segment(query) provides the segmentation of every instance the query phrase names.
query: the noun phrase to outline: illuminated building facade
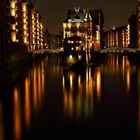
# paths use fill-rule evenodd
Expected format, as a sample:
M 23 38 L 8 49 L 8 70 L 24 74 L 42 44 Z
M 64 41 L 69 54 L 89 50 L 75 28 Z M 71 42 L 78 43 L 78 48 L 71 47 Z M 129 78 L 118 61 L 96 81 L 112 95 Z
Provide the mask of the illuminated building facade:
M 103 42 L 104 35 L 103 37 L 104 29 L 104 17 L 103 12 L 100 8 L 99 10 L 91 10 L 90 12 L 92 19 L 92 29 L 93 41 L 94 49 L 98 48 L 102 48 L 104 45 L 104 40 Z
M 35 18 L 34 22 L 35 20 L 34 24 L 35 23 L 34 25 L 35 29 L 34 27 L 35 31 L 35 43 L 34 50 L 43 49 L 43 30 L 42 19 L 39 13 L 36 11 L 35 14 Z
M 43 48 L 43 28 L 41 16 L 36 12 L 31 4 L 29 4 L 29 0 L 0 0 L 0 18 L 1 16 L 0 23 L 0 59 L 2 62 L 7 61 L 11 61 L 11 56 L 14 60 L 14 57 L 17 57 L 22 56 L 32 50 L 39 49 Z
M 28 21 L 29 35 L 29 49 L 28 47 L 29 51 L 34 50 L 35 46 L 35 31 L 34 27 L 35 29 L 34 22 L 35 18 L 34 15 L 35 11 L 34 7 L 32 3 L 30 3 L 27 5 L 28 11 L 28 19 L 29 17 Z
M 39 45 L 39 49 L 43 49 L 44 47 L 44 42 L 43 38 L 44 40 L 43 34 L 43 30 L 44 28 L 41 15 L 40 14 L 39 21 L 39 40 L 40 44 Z
M 27 50 L 31 51 L 41 49 L 43 48 L 43 26 L 42 19 L 39 13 L 37 12 L 39 11 L 36 11 L 32 3 L 29 3 L 28 6 L 28 13 L 29 21 L 28 25 L 29 31 L 29 49 Z
M 126 26 L 117 27 L 116 29 L 114 28 L 111 30 L 104 33 L 104 39 L 106 48 L 107 47 L 117 47 L 124 48 L 128 47 L 128 45 L 130 41 L 130 28 L 129 30 L 130 26 L 128 25 Z
M 20 10 L 22 6 L 22 1 L 20 0 L 19 1 L 15 0 L 9 0 L 9 6 L 10 16 L 9 14 L 10 18 L 10 28 L 9 33 L 11 36 L 9 39 L 9 40 L 11 43 L 14 42 L 20 42 L 21 40 L 21 36 L 20 38 L 21 32 L 20 33 L 22 25 L 22 20 L 21 15 L 22 11 Z
M 86 9 L 83 9 L 83 10 L 78 7 L 77 8 L 71 9 L 68 10 L 68 16 L 66 20 L 64 21 L 63 26 L 63 38 L 66 39 L 64 38 L 75 36 L 75 35 L 80 37 L 82 38 L 84 43 L 83 42 L 83 47 L 87 52 L 91 50 L 92 48 L 92 43 L 93 39 L 92 32 L 92 18 L 90 14 L 90 11 Z
M 136 11 L 137 21 L 137 35 L 138 39 L 137 43 L 137 47 L 140 48 L 140 0 L 138 0 L 138 3 Z
M 66 37 L 71 37 L 75 35 L 79 36 L 80 37 L 84 40 L 84 44 L 83 46 L 86 51 L 90 51 L 90 50 L 99 48 L 103 46 L 104 46 L 103 35 L 104 21 L 104 17 L 103 13 L 101 9 L 99 10 L 95 10 L 81 9 L 78 7 L 71 10 L 70 8 L 68 11 L 68 16 L 64 23 L 63 24 L 63 36 L 64 40 Z
M 29 41 L 28 34 L 29 36 L 28 31 L 28 13 L 27 9 L 28 11 L 27 6 L 27 1 L 25 0 L 23 1 L 22 2 L 22 15 L 21 13 L 22 17 L 22 24 L 21 24 L 22 26 L 21 30 L 22 28 L 22 36 L 21 41 L 24 45 L 29 46 Z
M 19 44 L 21 40 L 22 35 L 21 30 L 22 32 L 22 17 L 21 19 L 22 11 L 22 1 L 20 0 L 1 0 L 0 3 L 0 12 L 1 16 L 0 23 L 0 42 L 0 60 L 2 63 L 13 60 L 10 58 L 14 58 L 14 56 L 18 56 L 21 55 L 21 49 L 23 52 L 22 47 L 17 47 Z

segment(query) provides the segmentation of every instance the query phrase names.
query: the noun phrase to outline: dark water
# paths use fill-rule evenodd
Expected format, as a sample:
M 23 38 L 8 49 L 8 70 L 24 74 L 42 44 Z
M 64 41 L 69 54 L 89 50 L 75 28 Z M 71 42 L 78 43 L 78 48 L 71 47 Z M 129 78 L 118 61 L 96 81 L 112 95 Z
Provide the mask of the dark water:
M 62 60 L 59 56 L 51 55 L 53 56 L 48 56 L 32 63 L 19 67 L 15 67 L 16 71 L 10 71 L 1 73 L 0 82 L 0 140 L 15 140 L 54 139 L 78 139 L 82 138 L 89 139 L 126 139 L 126 140 L 130 139 L 134 140 L 139 138 L 140 126 L 140 67 L 130 63 L 128 57 L 124 56 L 112 56 L 106 57 L 104 63 L 95 67 L 89 66 L 85 68 L 80 72 L 76 73 L 73 71 L 63 71 Z

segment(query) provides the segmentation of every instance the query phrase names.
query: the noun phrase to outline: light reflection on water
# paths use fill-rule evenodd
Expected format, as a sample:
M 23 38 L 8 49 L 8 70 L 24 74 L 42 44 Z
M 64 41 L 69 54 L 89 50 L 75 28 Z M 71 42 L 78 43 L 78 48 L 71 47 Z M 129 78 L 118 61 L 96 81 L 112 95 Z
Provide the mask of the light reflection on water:
M 135 65 L 130 64 L 129 58 L 126 56 L 115 56 L 111 55 L 106 58 L 105 63 L 100 65 L 96 67 L 89 66 L 85 67 L 83 71 L 78 73 L 70 70 L 68 71 L 63 71 L 63 68 L 61 64 L 61 58 L 56 56 L 44 58 L 39 61 L 32 64 L 29 68 L 25 69 L 26 73 L 22 76 L 24 77 L 15 80 L 14 84 L 11 82 L 10 86 L 6 82 L 4 85 L 5 88 L 0 91 L 2 98 L 0 98 L 0 140 L 11 139 L 18 140 L 23 139 L 27 131 L 31 135 L 35 135 L 33 130 L 32 125 L 41 122 L 35 122 L 37 116 L 40 121 L 43 117 L 43 123 L 41 123 L 43 129 L 49 127 L 48 123 L 49 124 L 58 123 L 58 122 L 63 124 L 65 119 L 66 123 L 70 118 L 74 124 L 78 121 L 86 121 L 89 125 L 95 121 L 94 118 L 96 118 L 97 124 L 99 123 L 104 125 L 114 123 L 111 125 L 115 125 L 115 122 L 120 122 L 120 126 L 125 124 L 127 122 L 129 127 L 129 121 L 133 124 L 137 123 L 139 131 L 140 133 L 140 67 Z M 5 129 L 5 123 L 8 119 L 10 124 L 8 124 Z M 9 129 L 11 133 L 8 137 L 6 135 L 9 131 Z M 10 92 L 5 89 L 9 87 Z M 6 110 L 12 110 L 10 111 L 4 111 Z
M 32 114 L 31 114 L 33 111 L 33 114 L 39 113 L 39 110 L 42 108 L 44 92 L 44 65 L 43 60 L 36 68 L 36 66 L 29 70 L 24 82 L 24 89 L 15 87 L 13 93 L 13 114 L 14 130 L 13 128 L 14 134 L 14 138 L 15 140 L 19 140 L 21 139 L 23 134 L 22 135 L 23 130 L 21 129 L 26 128 L 29 132 L 30 128 Z M 22 94 L 24 91 L 24 102 Z M 22 116 L 24 113 L 24 117 Z M 24 125 L 26 126 L 21 126 Z
M 79 74 L 78 75 L 71 71 L 67 72 L 63 77 L 63 81 L 64 105 L 64 114 L 71 117 L 71 116 L 75 116 L 79 118 L 81 118 L 83 115 L 85 119 L 93 116 L 94 108 L 94 96 L 97 97 L 98 101 L 100 101 L 101 95 L 101 73 L 100 68 L 96 68 L 94 73 L 92 73 L 92 69 L 91 67 L 87 67 L 85 70 L 85 73 Z
M 22 127 L 21 124 L 22 126 L 21 119 L 21 102 L 19 90 L 15 87 L 13 96 L 15 97 L 13 97 L 14 107 L 13 111 L 15 112 L 13 112 L 14 118 L 13 116 L 14 121 L 13 119 L 14 125 L 14 132 L 15 140 L 20 140 L 21 138 L 21 133 L 22 129 L 21 131 Z
M 30 125 L 30 120 L 31 116 L 29 115 L 31 115 L 31 111 L 30 100 L 30 88 L 28 87 L 30 87 L 29 83 L 30 83 L 29 79 L 26 78 L 25 81 L 25 108 L 24 106 L 25 110 L 25 122 L 28 129 L 29 129 Z

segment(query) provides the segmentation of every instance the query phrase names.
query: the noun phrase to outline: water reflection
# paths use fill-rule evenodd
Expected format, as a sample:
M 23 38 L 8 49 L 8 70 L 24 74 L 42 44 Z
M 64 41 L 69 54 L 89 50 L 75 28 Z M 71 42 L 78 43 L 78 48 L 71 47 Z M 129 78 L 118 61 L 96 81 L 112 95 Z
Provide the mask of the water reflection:
M 102 64 L 98 67 L 87 67 L 83 73 L 76 73 L 72 71 L 64 72 L 63 79 L 63 90 L 64 112 L 65 116 L 69 117 L 86 118 L 92 118 L 95 109 L 98 105 L 102 103 L 102 98 L 103 100 L 106 96 L 110 98 L 116 102 L 115 99 L 122 98 L 127 97 L 124 101 L 125 102 L 127 103 L 127 98 L 128 98 L 127 96 L 131 97 L 132 93 L 133 92 L 137 93 L 134 86 L 134 81 L 137 76 L 137 69 L 136 65 L 131 65 L 128 56 L 122 56 L 109 54 L 106 58 L 105 60 L 105 64 Z M 140 90 L 140 86 L 138 86 L 139 92 Z M 123 99 L 118 99 L 121 100 Z
M 0 140 L 4 140 L 4 131 L 3 118 L 3 108 L 1 102 L 0 103 Z
M 140 67 L 138 70 L 138 132 L 140 136 Z
M 14 124 L 14 132 L 15 140 L 20 140 L 21 138 L 21 126 L 22 128 L 21 124 L 22 126 L 21 119 L 21 108 L 20 104 L 21 106 L 20 96 L 19 89 L 18 91 L 17 87 L 15 87 L 13 97 L 14 95 L 13 99 L 14 105 L 14 110 L 12 111 L 14 111 L 13 115 L 14 115 L 13 119 L 15 120 L 13 120 Z
M 23 134 L 22 135 L 24 126 L 28 131 L 30 129 L 32 113 L 35 114 L 39 112 L 39 111 L 42 107 L 43 102 L 42 102 L 44 94 L 44 87 L 45 83 L 44 74 L 44 64 L 42 60 L 38 65 L 34 66 L 33 67 L 31 70 L 29 70 L 24 80 L 24 87 L 22 86 L 15 87 L 13 93 L 13 104 L 14 102 L 13 109 L 13 114 L 14 130 L 13 128 L 14 134 L 14 139 L 16 140 L 20 140 Z M 24 92 L 24 102 L 22 102 L 23 98 L 22 97 L 23 90 Z M 24 120 L 23 118 L 22 114 L 23 116 L 24 114 Z M 25 124 L 25 126 L 23 125 Z M 23 105 L 25 106 L 22 106 Z
M 100 103 L 101 93 L 101 72 L 100 68 L 86 67 L 84 73 L 78 73 L 80 74 L 70 71 L 64 73 L 63 77 L 63 81 L 64 105 L 64 114 L 67 116 L 72 117 L 83 118 L 81 117 L 88 118 L 89 118 L 93 116 L 94 108 L 94 103 L 96 99 L 97 98 Z M 94 96 L 96 97 L 94 100 Z
M 107 57 L 106 62 L 107 60 L 106 65 L 102 65 L 102 67 L 101 65 L 102 71 L 105 75 L 112 76 L 121 82 L 123 86 L 127 88 L 125 89 L 127 93 L 130 93 L 131 81 L 131 74 L 135 72 L 133 71 L 137 68 L 136 67 L 135 65 L 130 65 L 129 59 L 128 56 L 122 56 L 110 54 Z
M 36 62 L 34 62 L 21 73 L 21 77 L 14 81 L 15 82 L 11 81 L 11 83 L 5 83 L 5 88 L 1 89 L 0 94 L 0 140 L 11 139 L 11 134 L 15 140 L 27 139 L 23 137 L 28 134 L 34 136 L 37 134 L 35 132 L 40 136 L 42 130 L 46 132 L 50 125 L 51 126 L 56 126 L 62 123 L 62 126 L 70 122 L 74 126 L 79 120 L 81 125 L 83 121 L 88 125 L 95 129 L 94 123 L 99 124 L 101 128 L 101 133 L 103 129 L 109 126 L 110 128 L 119 127 L 124 134 L 125 132 L 125 128 L 131 130 L 126 134 L 129 135 L 138 123 L 139 133 L 140 131 L 140 69 L 138 66 L 130 64 L 129 57 L 127 56 L 110 55 L 106 57 L 104 63 L 97 67 L 89 66 L 85 67 L 81 72 L 68 71 L 64 71 L 60 63 L 61 58 L 55 57 L 53 56 L 44 58 Z M 11 132 L 10 137 L 5 135 Z M 34 125 L 37 130 L 34 132 Z M 117 134 L 119 134 L 119 129 L 117 129 Z M 44 135 L 47 140 L 46 133 Z M 39 128 L 41 129 L 39 132 L 38 129 Z
M 33 83 L 33 97 L 34 109 L 34 113 L 38 112 L 37 111 L 37 79 L 36 74 L 37 76 L 36 67 L 34 67 L 34 69 L 30 72 L 33 73 L 33 81 L 32 79 Z
M 101 71 L 99 67 L 97 70 L 96 83 L 97 91 L 97 95 L 98 101 L 100 101 L 101 95 Z
M 30 87 L 29 89 L 30 85 L 29 84 L 30 82 L 28 78 L 26 78 L 25 81 L 25 120 L 26 126 L 29 130 L 30 122 L 31 115 L 30 117 L 31 114 L 31 110 L 30 101 Z
M 31 71 L 31 77 L 32 75 L 31 79 L 33 79 L 29 82 L 32 82 L 29 84 L 33 86 L 31 87 L 30 87 L 33 91 L 33 101 L 34 113 L 36 114 L 42 106 L 42 102 L 44 94 L 44 81 L 45 83 L 44 79 L 45 81 L 44 76 L 44 69 L 45 69 L 43 61 L 37 66 L 39 67 L 34 66 L 32 70 Z
M 130 83 L 131 85 L 130 80 L 130 68 L 131 67 L 127 68 L 126 73 L 126 83 L 127 91 L 129 94 L 130 90 Z

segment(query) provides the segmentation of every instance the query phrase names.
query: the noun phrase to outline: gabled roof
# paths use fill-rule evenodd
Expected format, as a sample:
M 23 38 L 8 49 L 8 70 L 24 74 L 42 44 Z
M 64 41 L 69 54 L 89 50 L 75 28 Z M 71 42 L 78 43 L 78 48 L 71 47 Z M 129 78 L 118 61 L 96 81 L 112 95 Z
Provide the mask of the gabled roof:
M 88 20 L 92 20 L 92 18 L 90 14 L 90 11 L 87 9 L 80 9 L 80 7 L 72 9 L 70 9 L 68 11 L 68 15 L 65 21 L 63 22 L 67 23 L 70 21 L 68 20 L 75 22 L 77 20 L 83 22 Z

